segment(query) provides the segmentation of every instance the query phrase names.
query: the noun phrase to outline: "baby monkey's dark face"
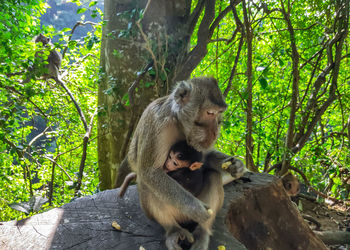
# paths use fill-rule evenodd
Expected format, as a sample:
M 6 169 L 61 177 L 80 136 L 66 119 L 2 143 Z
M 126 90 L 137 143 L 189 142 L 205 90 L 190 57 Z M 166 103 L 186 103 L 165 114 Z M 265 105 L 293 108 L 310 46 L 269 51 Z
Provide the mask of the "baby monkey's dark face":
M 166 172 L 174 171 L 181 168 L 190 168 L 192 171 L 200 168 L 203 164 L 201 161 L 201 154 L 190 147 L 185 142 L 181 141 L 181 142 L 175 144 L 171 149 L 168 156 L 167 160 L 164 165 L 164 168 Z
M 165 168 L 166 172 L 177 170 L 177 169 L 182 168 L 188 167 L 190 166 L 190 162 L 189 161 L 185 159 L 184 155 L 180 152 L 175 152 L 171 151 L 168 156 L 168 158 L 165 164 Z

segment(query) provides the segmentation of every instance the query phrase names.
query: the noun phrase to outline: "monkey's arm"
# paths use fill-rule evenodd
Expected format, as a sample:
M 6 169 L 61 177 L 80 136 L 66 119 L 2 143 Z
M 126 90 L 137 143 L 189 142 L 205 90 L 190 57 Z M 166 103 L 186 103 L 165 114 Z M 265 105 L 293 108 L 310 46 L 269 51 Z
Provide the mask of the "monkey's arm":
M 207 167 L 215 169 L 218 171 L 225 171 L 227 172 L 235 179 L 239 178 L 247 171 L 242 161 L 234 157 L 225 154 L 216 150 L 215 150 L 208 152 L 205 156 L 205 162 L 207 166 Z
M 138 156 L 136 166 L 138 170 L 137 173 L 138 183 L 140 185 L 140 190 L 142 190 L 142 185 L 146 185 L 151 192 L 155 196 L 166 204 L 171 205 L 190 219 L 199 223 L 203 223 L 209 219 L 210 215 L 207 210 L 209 207 L 186 190 L 177 182 L 166 174 L 162 167 L 166 159 L 169 150 L 172 144 L 172 142 L 167 145 L 161 145 L 165 147 L 158 147 L 156 142 L 154 144 L 152 138 L 144 138 L 143 140 L 139 140 L 140 143 L 138 149 L 140 150 L 137 154 Z M 163 143 L 165 140 L 160 139 Z M 144 152 L 141 150 L 148 150 Z M 151 154 L 148 152 L 154 152 Z
M 161 200 L 165 203 L 170 205 L 174 207 L 180 211 L 191 219 L 199 223 L 203 223 L 210 218 L 210 214 L 208 212 L 209 207 L 186 190 L 179 184 L 175 180 L 168 176 L 162 168 L 152 168 L 151 170 L 142 172 L 142 174 L 138 174 L 139 180 L 142 180 L 142 184 L 144 184 Z M 140 179 L 140 175 L 142 176 Z

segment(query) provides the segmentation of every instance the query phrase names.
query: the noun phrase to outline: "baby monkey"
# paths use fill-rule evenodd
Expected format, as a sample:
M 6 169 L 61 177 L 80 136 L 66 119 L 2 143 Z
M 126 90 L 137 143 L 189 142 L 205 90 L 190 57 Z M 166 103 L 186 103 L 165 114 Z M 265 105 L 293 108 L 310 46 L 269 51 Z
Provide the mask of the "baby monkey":
M 171 177 L 175 180 L 188 191 L 192 193 L 195 197 L 202 190 L 203 174 L 203 169 L 200 168 L 203 166 L 203 153 L 196 151 L 193 147 L 189 146 L 185 140 L 176 143 L 172 146 L 170 150 L 166 161 L 163 166 L 164 171 Z M 123 183 L 120 188 L 119 196 L 122 197 L 125 193 L 127 188 L 131 181 L 135 180 L 137 174 L 133 172 L 126 176 Z
M 171 147 L 167 160 L 163 166 L 164 170 L 168 173 L 177 170 L 181 168 L 188 168 L 193 171 L 198 169 L 202 167 L 203 163 L 201 162 L 203 157 L 202 153 L 195 150 L 195 149 L 188 145 L 186 141 L 184 140 L 185 141 L 180 141 L 176 143 Z

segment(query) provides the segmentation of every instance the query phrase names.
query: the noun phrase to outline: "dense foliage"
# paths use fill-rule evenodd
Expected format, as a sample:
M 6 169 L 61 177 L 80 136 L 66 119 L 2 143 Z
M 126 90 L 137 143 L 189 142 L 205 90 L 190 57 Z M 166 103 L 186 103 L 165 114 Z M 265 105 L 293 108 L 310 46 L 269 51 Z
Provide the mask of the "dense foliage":
M 348 33 L 342 33 L 345 39 L 342 49 L 339 75 L 329 73 L 327 67 L 335 62 L 336 46 L 330 47 L 332 40 L 342 32 L 348 29 L 349 17 L 344 18 L 347 24 L 339 29 L 341 12 L 338 6 L 346 6 L 346 1 L 294 1 L 292 5 L 288 6 L 289 1 L 269 1 L 260 4 L 249 1 L 246 11 L 240 4 L 224 18 L 216 30 L 208 47 L 208 54 L 192 75 L 212 75 L 220 79 L 223 91 L 230 86 L 227 98 L 229 109 L 226 115 L 218 147 L 232 154 L 245 156 L 246 114 L 249 110 L 247 103 L 248 96 L 247 87 L 247 65 L 249 61 L 246 34 L 235 31 L 240 26 L 247 31 L 244 14 L 246 14 L 253 37 L 252 44 L 252 107 L 251 111 L 253 116 L 252 131 L 253 148 L 251 153 L 255 166 L 261 171 L 266 171 L 282 162 L 284 154 L 290 154 L 289 167 L 299 171 L 296 175 L 302 180 L 302 176 L 320 191 L 342 199 L 349 199 L 350 183 L 349 155 L 350 151 L 350 110 L 349 101 L 350 81 L 349 72 L 350 68 L 349 39 Z M 290 121 L 292 94 L 296 91 L 297 99 L 295 124 L 293 128 L 296 138 L 310 127 L 311 133 L 300 151 L 295 152 L 286 147 L 286 137 Z M 297 89 L 293 91 L 293 60 L 292 41 L 287 22 L 281 9 L 291 12 L 289 16 L 293 28 L 295 44 L 297 48 L 299 63 L 297 67 L 299 75 Z M 323 114 L 318 117 L 319 111 L 327 102 L 331 103 Z M 324 74 L 324 83 L 317 89 L 318 78 Z M 217 2 L 217 9 L 224 10 L 227 5 L 222 2 Z M 311 124 L 313 120 L 317 120 L 313 128 Z M 235 65 L 236 54 L 240 55 Z M 337 83 L 332 82 L 337 77 Z M 294 140 L 294 147 L 298 141 Z
M 220 21 L 208 45 L 208 53 L 194 72 L 192 76 L 211 75 L 218 78 L 229 106 L 223 122 L 222 135 L 217 146 L 226 153 L 243 156 L 247 154 L 246 139 L 251 133 L 252 146 L 248 151 L 252 161 L 252 168 L 263 172 L 287 162 L 287 168 L 294 170 L 296 175 L 323 193 L 339 199 L 349 199 L 350 183 L 350 102 L 350 64 L 348 27 L 349 19 L 344 17 L 343 10 L 346 1 L 295 1 L 290 6 L 288 1 L 243 1 L 232 8 L 229 1 L 217 1 L 215 19 Z M 97 1 L 71 1 L 77 4 L 76 13 L 81 16 L 80 24 L 71 23 L 57 27 L 40 25 L 40 17 L 49 6 L 41 0 L 24 0 L 20 1 L 1 1 L 0 6 L 0 164 L 1 168 L 0 181 L 0 221 L 20 218 L 24 215 L 16 210 L 31 214 L 41 209 L 41 205 L 45 203 L 44 207 L 59 206 L 78 196 L 94 193 L 99 190 L 96 142 L 97 89 L 100 76 L 99 60 L 101 31 L 101 11 L 96 7 Z M 53 80 L 32 79 L 26 83 L 22 83 L 35 61 L 35 53 L 42 49 L 32 38 L 40 33 L 53 38 L 55 48 L 64 54 L 61 73 L 68 89 L 73 95 L 84 116 L 78 113 L 76 106 L 64 88 Z M 72 31 L 79 30 L 83 25 L 94 28 L 81 38 L 72 38 Z M 92 15 L 93 22 L 85 22 L 85 15 Z M 295 136 L 288 140 L 288 133 L 291 129 Z M 247 114 L 251 114 L 252 120 L 250 128 Z M 193 45 L 197 42 L 198 36 L 192 36 Z M 200 1 L 193 1 L 193 8 Z M 340 71 L 335 72 L 338 62 Z M 62 12 L 69 17 L 69 12 Z M 45 20 L 52 20 L 46 15 Z M 318 78 L 322 80 L 320 87 Z
M 95 23 L 87 24 L 93 27 L 92 31 L 78 39 L 71 39 L 71 34 L 74 23 L 67 23 L 67 27 L 61 30 L 56 30 L 51 26 L 41 26 L 39 16 L 44 13 L 48 5 L 39 0 L 20 1 L 2 1 L 1 6 L 0 25 L 1 29 L 0 36 L 1 45 L 0 50 L 0 153 L 0 164 L 1 168 L 0 181 L 0 220 L 19 218 L 24 214 L 12 209 L 7 205 L 28 214 L 41 209 L 41 205 L 49 200 L 48 205 L 57 206 L 68 202 L 75 196 L 96 192 L 98 188 L 98 180 L 96 142 L 96 129 L 97 89 L 99 78 L 99 61 L 101 29 L 101 11 L 94 6 L 95 2 L 88 2 L 82 5 L 76 1 L 79 6 L 77 10 L 80 13 L 91 11 L 98 14 Z M 35 52 L 42 49 L 39 43 L 34 43 L 34 37 L 40 33 L 55 39 L 54 48 L 62 53 L 66 49 L 61 72 L 67 87 L 74 96 L 84 115 L 88 126 L 92 128 L 86 152 L 88 156 L 84 163 L 83 182 L 80 190 L 76 190 L 78 172 L 82 162 L 83 148 L 83 139 L 87 132 L 74 104 L 64 88 L 51 79 L 47 80 L 33 79 L 26 83 L 22 83 L 35 60 Z M 82 19 L 80 25 L 76 26 L 77 31 L 84 23 Z

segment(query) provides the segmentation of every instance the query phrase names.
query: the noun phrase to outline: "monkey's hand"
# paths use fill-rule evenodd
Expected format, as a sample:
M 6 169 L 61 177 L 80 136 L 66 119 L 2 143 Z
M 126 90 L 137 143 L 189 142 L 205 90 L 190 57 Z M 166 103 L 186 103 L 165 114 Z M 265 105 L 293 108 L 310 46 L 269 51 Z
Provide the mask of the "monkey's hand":
M 184 207 L 183 210 L 184 214 L 185 214 L 189 215 L 191 219 L 192 219 L 198 223 L 201 224 L 205 222 L 210 218 L 213 213 L 212 209 L 208 208 L 210 207 L 198 199 L 196 197 L 195 201 L 197 201 L 191 204 L 193 205 Z
M 243 174 L 247 171 L 242 161 L 236 158 L 232 157 L 229 159 L 221 165 L 222 169 L 223 169 L 230 173 L 233 178 L 236 179 L 237 179 L 243 176 Z

